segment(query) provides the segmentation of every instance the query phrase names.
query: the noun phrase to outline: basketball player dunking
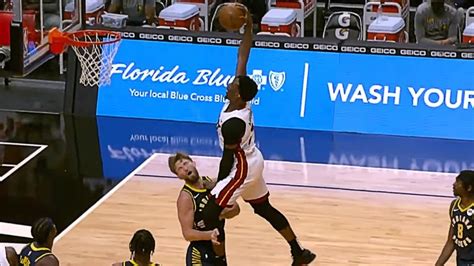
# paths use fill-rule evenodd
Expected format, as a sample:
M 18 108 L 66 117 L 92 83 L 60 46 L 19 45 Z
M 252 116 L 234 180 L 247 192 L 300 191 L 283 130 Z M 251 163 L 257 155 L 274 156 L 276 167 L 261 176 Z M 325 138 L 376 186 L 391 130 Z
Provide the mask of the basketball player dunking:
M 236 74 L 233 82 L 229 84 L 226 95 L 227 99 L 223 107 L 218 120 L 217 127 L 220 143 L 223 153 L 219 168 L 218 181 L 211 193 L 215 199 L 218 206 L 213 211 L 209 208 L 206 212 L 218 212 L 224 208 L 235 204 L 236 199 L 240 196 L 253 207 L 254 212 L 269 222 L 289 243 L 293 260 L 292 265 L 301 265 L 311 263 L 317 256 L 310 251 L 301 247 L 286 217 L 271 205 L 269 201 L 269 192 L 263 177 L 264 160 L 261 153 L 255 144 L 254 123 L 250 102 L 257 94 L 257 85 L 247 74 L 247 64 L 252 44 L 252 31 L 253 25 L 251 16 L 246 8 L 239 5 L 244 11 L 246 15 L 245 31 L 238 52 L 238 58 Z M 215 213 L 209 217 L 218 215 Z
M 177 153 L 176 155 L 170 156 L 168 162 L 170 170 L 180 179 L 184 180 L 185 184 L 181 190 L 177 201 L 178 217 L 181 226 L 183 237 L 190 242 L 186 256 L 186 266 L 196 265 L 207 266 L 223 266 L 227 265 L 225 253 L 224 232 L 224 219 L 232 218 L 239 214 L 240 210 L 238 204 L 234 204 L 231 208 L 224 209 L 219 217 L 214 217 L 215 221 L 212 224 L 218 228 L 206 227 L 202 211 L 210 201 L 210 192 L 214 185 L 213 180 L 206 176 L 201 176 L 197 170 L 195 162 L 187 155 L 183 153 Z M 220 234 L 220 240 L 217 239 Z
M 457 254 L 457 266 L 474 266 L 474 228 L 472 228 L 474 224 L 474 171 L 465 170 L 460 172 L 461 173 L 457 176 L 453 185 L 453 193 L 457 198 L 451 202 L 450 209 L 450 223 L 448 237 L 443 249 L 436 263 L 436 266 L 440 266 L 445 264 L 455 250 Z

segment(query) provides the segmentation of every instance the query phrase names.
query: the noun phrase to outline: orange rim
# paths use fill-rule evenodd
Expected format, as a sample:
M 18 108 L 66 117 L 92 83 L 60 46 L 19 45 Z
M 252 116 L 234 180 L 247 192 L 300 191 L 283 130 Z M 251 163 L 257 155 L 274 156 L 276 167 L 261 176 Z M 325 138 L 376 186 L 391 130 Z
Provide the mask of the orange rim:
M 70 33 L 62 33 L 66 40 L 65 43 L 72 46 L 76 46 L 85 47 L 93 45 L 102 45 L 109 44 L 117 42 L 121 39 L 121 34 L 118 32 L 109 31 L 105 30 L 83 30 L 79 31 Z M 115 39 L 107 41 L 77 41 L 72 38 L 75 37 L 81 38 L 86 36 L 90 36 L 91 35 L 96 35 L 102 37 L 115 37 Z
M 109 44 L 117 42 L 121 39 L 121 34 L 118 32 L 103 30 L 82 30 L 75 32 L 60 32 L 57 28 L 53 28 L 48 34 L 49 42 L 50 44 L 63 45 L 67 45 L 85 47 L 95 45 L 102 45 Z M 102 37 L 115 37 L 111 40 L 105 41 L 79 41 L 72 39 L 75 37 L 81 38 L 86 36 L 90 36 L 90 35 Z

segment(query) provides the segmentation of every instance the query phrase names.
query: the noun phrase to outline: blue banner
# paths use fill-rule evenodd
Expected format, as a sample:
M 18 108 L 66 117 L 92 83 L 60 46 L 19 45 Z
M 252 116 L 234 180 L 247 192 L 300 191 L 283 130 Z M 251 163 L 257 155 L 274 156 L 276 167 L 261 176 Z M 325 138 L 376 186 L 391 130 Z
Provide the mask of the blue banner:
M 259 86 L 259 92 L 253 102 L 256 125 L 264 127 L 332 131 L 474 140 L 474 61 L 470 60 L 351 54 L 307 51 L 297 51 L 253 48 L 247 71 Z M 133 40 L 123 40 L 115 59 L 111 75 L 112 83 L 99 89 L 97 115 L 158 119 L 194 122 L 215 123 L 224 99 L 226 86 L 232 80 L 236 65 L 237 47 Z
M 261 150 L 266 160 L 302 162 L 384 168 L 441 172 L 458 173 L 461 169 L 474 169 L 474 141 L 451 140 L 360 134 L 336 132 L 301 130 L 262 128 L 256 127 L 256 144 Z M 104 175 L 109 178 L 121 178 L 127 175 L 155 152 L 170 153 L 181 151 L 196 155 L 221 157 L 215 125 L 207 123 L 197 123 L 106 117 L 98 117 L 99 139 Z

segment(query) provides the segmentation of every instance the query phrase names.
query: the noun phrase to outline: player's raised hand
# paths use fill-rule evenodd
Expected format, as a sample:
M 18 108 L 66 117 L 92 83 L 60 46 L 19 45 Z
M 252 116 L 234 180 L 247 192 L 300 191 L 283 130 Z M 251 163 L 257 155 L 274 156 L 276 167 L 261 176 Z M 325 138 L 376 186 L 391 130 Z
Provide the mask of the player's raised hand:
M 245 19 L 246 27 L 246 28 L 250 28 L 253 27 L 253 23 L 252 16 L 247 7 L 244 5 L 240 3 L 235 3 L 235 6 L 240 9 L 240 10 L 243 15 L 239 18 L 241 18 Z

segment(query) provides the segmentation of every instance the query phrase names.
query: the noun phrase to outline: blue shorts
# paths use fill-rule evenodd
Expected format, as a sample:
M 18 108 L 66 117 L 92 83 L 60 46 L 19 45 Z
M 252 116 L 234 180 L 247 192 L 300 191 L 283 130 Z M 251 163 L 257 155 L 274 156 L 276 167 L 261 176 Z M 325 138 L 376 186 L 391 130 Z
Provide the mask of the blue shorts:
M 192 241 L 188 247 L 186 257 L 186 266 L 193 266 L 198 265 L 207 266 L 211 266 L 215 265 L 215 254 L 213 250 L 212 241 Z

